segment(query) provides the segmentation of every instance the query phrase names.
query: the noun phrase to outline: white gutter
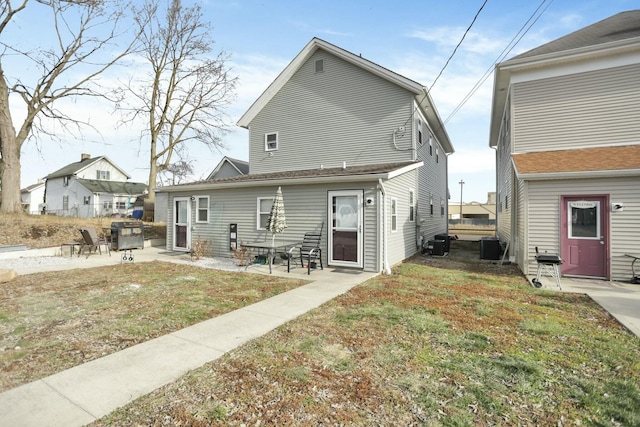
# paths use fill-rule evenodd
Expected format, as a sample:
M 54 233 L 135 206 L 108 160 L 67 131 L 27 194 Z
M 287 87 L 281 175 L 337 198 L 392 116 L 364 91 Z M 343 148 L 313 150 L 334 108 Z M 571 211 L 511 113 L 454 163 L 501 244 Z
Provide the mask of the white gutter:
M 387 219 L 386 198 L 386 192 L 381 178 L 378 181 L 381 192 L 382 200 L 381 199 L 382 213 L 382 227 L 381 240 L 383 256 L 383 266 L 384 274 L 391 275 L 391 270 L 388 263 L 387 233 L 386 230 Z

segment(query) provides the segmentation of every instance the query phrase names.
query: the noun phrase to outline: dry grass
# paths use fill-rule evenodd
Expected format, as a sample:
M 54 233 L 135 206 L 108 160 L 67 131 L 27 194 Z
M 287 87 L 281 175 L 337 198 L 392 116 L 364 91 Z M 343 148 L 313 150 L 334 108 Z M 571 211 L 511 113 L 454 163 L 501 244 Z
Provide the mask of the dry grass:
M 321 425 L 325 426 L 416 425 L 438 426 L 587 425 L 611 426 L 640 425 L 640 342 L 586 296 L 534 290 L 513 267 L 478 261 L 478 252 L 462 250 L 478 243 L 452 242 L 452 253 L 462 255 L 440 258 L 417 257 L 396 268 L 393 275 L 375 278 L 315 310 L 257 339 L 116 411 L 93 425 L 136 426 Z
M 262 300 L 301 285 L 306 282 L 252 274 L 246 274 L 205 269 L 182 264 L 153 262 L 108 266 L 89 270 L 83 269 L 25 275 L 0 286 L 0 391 L 14 387 L 120 350 L 125 348 Z
M 60 243 L 78 241 L 81 237 L 78 228 L 92 226 L 100 230 L 104 228 L 110 228 L 112 221 L 128 221 L 124 219 L 100 218 L 84 218 L 64 217 L 45 215 L 20 215 L 0 213 L 0 246 L 19 245 L 25 245 L 30 249 L 60 246 Z M 164 238 L 166 234 L 166 225 L 162 223 L 145 223 L 147 231 L 145 238 Z

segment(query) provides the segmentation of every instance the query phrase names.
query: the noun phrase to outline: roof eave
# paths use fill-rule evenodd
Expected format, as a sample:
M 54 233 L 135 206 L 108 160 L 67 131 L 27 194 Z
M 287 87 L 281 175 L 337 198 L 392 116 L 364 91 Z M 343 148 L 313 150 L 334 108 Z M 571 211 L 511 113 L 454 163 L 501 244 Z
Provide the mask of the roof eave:
M 565 172 L 530 173 L 519 173 L 516 169 L 516 177 L 519 179 L 530 181 L 552 180 L 567 179 L 601 178 L 620 177 L 640 176 L 640 169 L 625 169 L 621 170 L 611 170 L 589 171 Z
M 245 187 L 258 187 L 280 185 L 294 185 L 313 184 L 343 182 L 360 182 L 384 180 L 388 180 L 419 167 L 423 165 L 423 162 L 417 162 L 389 172 L 365 174 L 328 176 L 320 177 L 316 176 L 310 177 L 286 178 L 277 178 L 246 181 L 220 182 L 205 182 L 156 188 L 155 192 L 165 192 L 170 193 L 174 192 L 191 191 Z

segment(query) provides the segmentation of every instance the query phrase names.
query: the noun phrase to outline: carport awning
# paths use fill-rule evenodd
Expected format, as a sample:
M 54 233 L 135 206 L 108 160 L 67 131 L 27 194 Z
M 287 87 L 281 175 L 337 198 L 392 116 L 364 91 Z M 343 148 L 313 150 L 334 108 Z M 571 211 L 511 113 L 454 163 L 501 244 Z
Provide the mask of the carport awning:
M 625 172 L 640 174 L 640 145 L 605 147 L 525 153 L 512 155 L 514 166 L 518 177 L 535 179 L 544 177 L 557 178 L 568 175 L 591 174 L 595 173 L 600 176 L 607 173 L 614 174 Z

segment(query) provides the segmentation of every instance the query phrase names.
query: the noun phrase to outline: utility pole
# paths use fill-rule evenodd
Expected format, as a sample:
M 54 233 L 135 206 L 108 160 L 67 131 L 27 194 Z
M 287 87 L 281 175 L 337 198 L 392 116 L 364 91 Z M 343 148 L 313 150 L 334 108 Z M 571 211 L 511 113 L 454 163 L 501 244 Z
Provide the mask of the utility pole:
M 463 197 L 462 199 L 463 191 L 463 186 L 465 183 L 462 179 L 459 181 L 460 187 L 461 185 L 460 196 L 460 225 L 462 225 L 463 213 Z

